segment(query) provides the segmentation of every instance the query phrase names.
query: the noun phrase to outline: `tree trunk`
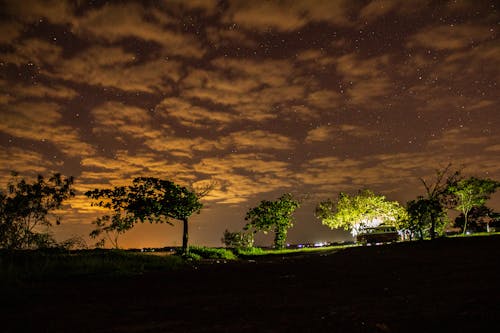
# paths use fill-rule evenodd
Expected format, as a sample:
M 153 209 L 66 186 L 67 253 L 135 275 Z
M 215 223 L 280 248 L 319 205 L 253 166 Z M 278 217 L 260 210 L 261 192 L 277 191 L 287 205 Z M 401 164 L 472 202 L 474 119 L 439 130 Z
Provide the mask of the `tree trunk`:
M 466 231 L 467 224 L 468 220 L 468 216 L 467 212 L 464 212 L 464 222 L 463 235 L 465 235 Z
M 183 238 L 182 249 L 182 253 L 183 255 L 187 255 L 189 253 L 188 238 L 188 220 L 189 219 L 186 218 L 182 219 L 183 223 Z
M 435 231 L 436 221 L 435 217 L 431 215 L 431 221 L 430 236 L 432 240 L 435 239 Z

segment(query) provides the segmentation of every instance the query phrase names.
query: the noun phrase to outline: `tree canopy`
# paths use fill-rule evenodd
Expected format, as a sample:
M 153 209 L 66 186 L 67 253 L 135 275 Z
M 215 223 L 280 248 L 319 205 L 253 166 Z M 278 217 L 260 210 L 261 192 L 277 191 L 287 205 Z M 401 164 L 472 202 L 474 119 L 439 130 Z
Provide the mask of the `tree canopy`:
M 354 237 L 365 228 L 378 226 L 383 223 L 390 225 L 397 226 L 405 217 L 405 209 L 400 206 L 398 202 L 386 200 L 385 196 L 375 194 L 369 190 L 364 190 L 353 196 L 340 192 L 336 202 L 329 199 L 321 202 L 317 205 L 315 212 L 316 217 L 321 219 L 322 224 L 329 226 L 331 228 L 342 228 L 346 230 L 350 230 Z
M 290 193 L 286 193 L 275 201 L 271 201 L 265 200 L 261 201 L 259 205 L 249 210 L 246 215 L 245 220 L 249 221 L 243 229 L 248 230 L 252 228 L 256 230 L 265 232 L 273 230 L 275 234 L 274 245 L 275 247 L 281 249 L 285 247 L 286 243 L 286 238 L 288 229 L 293 226 L 292 221 L 292 214 L 300 206 L 300 202 L 294 198 Z
M 441 169 L 436 169 L 434 178 L 432 182 L 421 178 L 420 179 L 426 191 L 426 197 L 421 196 L 417 199 L 419 208 L 423 213 L 425 209 L 425 213 L 430 224 L 429 231 L 431 239 L 434 239 L 436 235 L 438 227 L 444 230 L 444 225 L 447 220 L 447 209 L 452 207 L 454 203 L 454 196 L 450 195 L 449 188 L 458 182 L 461 178 L 461 169 L 453 170 L 451 162 L 447 166 Z M 423 223 L 424 219 L 419 222 Z M 428 205 L 428 207 L 424 207 L 424 205 Z
M 456 200 L 456 208 L 462 212 L 464 216 L 463 233 L 466 233 L 468 215 L 473 207 L 483 206 L 490 197 L 496 190 L 500 186 L 500 182 L 489 179 L 483 179 L 474 177 L 470 177 L 466 179 L 462 179 L 455 183 L 449 185 L 448 192 L 455 196 Z
M 443 233 L 447 220 L 446 208 L 444 207 L 437 197 L 426 198 L 419 196 L 416 200 L 412 200 L 407 203 L 407 219 L 404 224 L 404 228 L 410 232 L 410 239 L 415 235 L 422 240 L 427 236 L 430 236 L 433 232 L 439 235 Z
M 38 175 L 36 180 L 31 183 L 17 177 L 17 173 L 13 173 L 13 177 L 9 182 L 6 191 L 0 191 L 0 247 L 11 249 L 23 249 L 44 247 L 52 245 L 55 243 L 48 231 L 53 222 L 60 223 L 60 218 L 53 214 L 53 211 L 59 209 L 65 200 L 75 195 L 72 188 L 73 181 L 72 177 L 65 178 L 60 173 L 55 173 L 47 181 L 42 175 Z
M 165 223 L 172 224 L 171 220 L 178 220 L 183 222 L 183 253 L 187 254 L 189 249 L 188 244 L 188 219 L 194 212 L 199 213 L 203 206 L 200 201 L 200 195 L 196 193 L 192 190 L 168 180 L 163 180 L 152 177 L 139 177 L 134 179 L 132 185 L 116 187 L 112 189 L 96 189 L 85 194 L 95 200 L 95 205 L 116 211 L 124 211 L 127 216 L 131 216 L 133 221 L 160 223 Z

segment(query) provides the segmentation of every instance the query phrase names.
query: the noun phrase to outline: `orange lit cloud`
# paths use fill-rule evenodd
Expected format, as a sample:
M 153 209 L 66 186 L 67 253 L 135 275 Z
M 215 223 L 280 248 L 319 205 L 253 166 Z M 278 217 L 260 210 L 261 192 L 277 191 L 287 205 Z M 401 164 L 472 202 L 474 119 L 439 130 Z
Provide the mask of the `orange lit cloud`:
M 336 25 L 343 26 L 347 26 L 351 24 L 348 18 L 350 10 L 349 5 L 353 5 L 348 1 L 308 0 L 275 2 L 269 1 L 248 2 L 243 0 L 230 2 L 230 6 L 223 19 L 223 21 L 229 24 L 236 24 L 248 29 L 256 29 L 260 30 L 273 29 L 281 31 L 289 31 L 299 29 L 311 22 L 327 22 Z
M 414 47 L 418 46 L 440 50 L 451 50 L 462 49 L 473 45 L 479 43 L 492 37 L 493 30 L 485 26 L 463 25 L 441 25 L 443 26 L 431 27 L 423 30 L 411 37 L 408 43 L 408 47 Z
M 69 156 L 84 156 L 92 154 L 95 152 L 94 148 L 90 145 L 82 140 L 78 133 L 75 129 L 65 125 L 59 125 L 58 122 L 62 117 L 59 105 L 52 103 L 22 103 L 18 104 L 11 104 L 9 107 L 9 113 L 0 113 L 0 131 L 13 136 L 33 140 L 50 143 L 54 145 L 63 153 Z
M 168 91 L 172 88 L 168 80 L 177 81 L 180 77 L 180 66 L 178 62 L 171 60 L 161 59 L 157 59 L 150 62 L 137 62 L 135 57 L 132 53 L 126 52 L 120 48 L 93 47 L 70 59 L 61 60 L 61 62 L 52 72 L 47 74 L 53 77 L 75 82 L 106 87 L 116 88 L 127 91 L 141 91 L 145 92 Z
M 149 41 L 157 43 L 163 47 L 163 52 L 167 54 L 199 58 L 205 53 L 197 40 L 192 36 L 168 29 L 168 24 L 177 23 L 177 19 L 171 18 L 159 10 L 154 10 L 153 15 L 147 14 L 144 7 L 138 4 L 132 3 L 126 4 L 107 4 L 98 9 L 87 12 L 85 16 L 76 20 L 73 29 L 77 34 L 88 35 L 113 42 L 121 40 L 128 37 L 134 37 L 145 41 Z

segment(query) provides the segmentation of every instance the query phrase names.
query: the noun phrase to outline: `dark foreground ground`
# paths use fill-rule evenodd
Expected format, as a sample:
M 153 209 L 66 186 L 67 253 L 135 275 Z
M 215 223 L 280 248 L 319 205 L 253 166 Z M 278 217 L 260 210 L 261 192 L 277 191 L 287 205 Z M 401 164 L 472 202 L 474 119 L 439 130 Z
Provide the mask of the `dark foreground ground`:
M 500 236 L 460 239 L 445 239 L 429 242 L 372 247 L 352 248 L 334 253 L 312 254 L 297 256 L 280 256 L 233 263 L 207 263 L 172 272 L 153 273 L 130 277 L 69 280 L 43 283 L 5 291 L 0 299 L 0 331 L 5 332 L 500 332 Z

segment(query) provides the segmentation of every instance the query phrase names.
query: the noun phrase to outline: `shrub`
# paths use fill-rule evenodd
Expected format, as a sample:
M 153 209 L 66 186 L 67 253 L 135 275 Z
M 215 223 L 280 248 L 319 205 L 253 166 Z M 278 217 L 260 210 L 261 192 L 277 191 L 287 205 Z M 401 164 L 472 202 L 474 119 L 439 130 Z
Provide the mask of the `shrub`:
M 239 232 L 231 232 L 226 229 L 224 232 L 222 240 L 226 247 L 235 248 L 252 248 L 254 241 L 254 234 L 250 232 L 251 233 Z
M 204 259 L 222 259 L 231 260 L 236 259 L 236 257 L 233 252 L 227 249 L 220 248 L 216 248 L 200 247 L 193 246 L 191 247 L 190 248 L 190 254 L 194 254 L 199 256 Z

